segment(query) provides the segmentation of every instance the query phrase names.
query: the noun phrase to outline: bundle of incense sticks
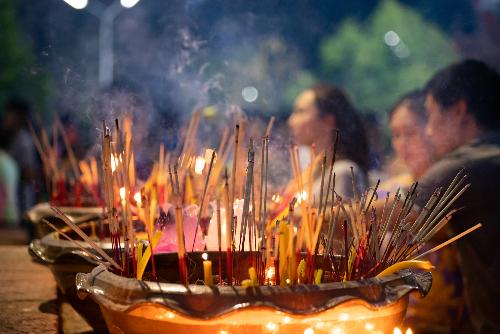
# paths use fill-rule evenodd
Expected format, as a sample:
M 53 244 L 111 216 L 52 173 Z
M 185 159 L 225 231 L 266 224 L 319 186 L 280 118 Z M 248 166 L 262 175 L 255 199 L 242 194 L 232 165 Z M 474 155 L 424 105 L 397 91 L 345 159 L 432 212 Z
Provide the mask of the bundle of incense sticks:
M 200 116 L 195 113 L 188 127 L 180 155 L 160 148 L 159 161 L 154 164 L 152 174 L 140 189 L 136 189 L 131 124 L 125 119 L 122 128 L 116 120 L 114 133 L 103 123 L 102 179 L 106 215 L 113 245 L 113 257 L 104 257 L 101 250 L 95 250 L 120 274 L 141 279 L 149 262 L 151 262 L 151 279 L 158 279 L 154 259 L 155 248 L 163 232 L 158 226 L 160 200 L 167 200 L 174 206 L 179 270 L 182 283 L 187 284 L 202 278 L 190 277 L 187 258 L 195 253 L 186 251 L 183 207 L 194 202 L 198 205 L 196 230 L 201 228 L 209 198 L 217 202 L 217 231 L 219 258 L 219 284 L 270 285 L 316 284 L 324 282 L 355 280 L 376 276 L 395 264 L 400 266 L 420 257 L 419 253 L 423 245 L 449 222 L 455 210 L 449 210 L 459 197 L 468 187 L 464 171 L 460 171 L 447 189 L 437 189 L 425 206 L 418 213 L 414 208 L 418 184 L 412 186 L 405 195 L 398 190 L 392 199 L 387 195 L 382 211 L 378 213 L 374 207 L 378 185 L 363 192 L 356 189 L 356 180 L 352 171 L 353 200 L 342 199 L 335 191 L 335 154 L 340 141 L 338 132 L 331 152 L 316 156 L 312 147 L 310 167 L 301 170 L 299 152 L 295 145 L 290 146 L 290 156 L 293 178 L 288 187 L 293 195 L 284 210 L 274 216 L 269 216 L 267 190 L 269 142 L 272 119 L 259 147 L 249 138 L 245 166 L 240 166 L 241 143 L 244 139 L 239 122 L 235 124 L 232 135 L 225 129 L 219 148 L 222 152 L 211 151 L 204 159 L 209 162 L 200 174 L 195 168 L 194 144 Z M 321 187 L 318 200 L 313 197 L 313 178 L 317 166 L 321 167 Z M 239 266 L 244 253 L 250 262 L 249 279 L 233 266 Z M 142 225 L 148 237 L 146 242 L 139 240 L 135 231 Z M 234 149 L 231 176 L 225 166 L 231 149 Z M 475 230 L 476 226 L 430 251 L 434 251 Z M 243 205 L 235 211 L 239 184 L 243 185 L 241 190 Z M 225 271 L 222 265 L 224 250 L 226 260 Z M 221 249 L 224 237 L 227 249 Z M 194 196 L 195 189 L 201 193 L 200 197 Z M 254 171 L 260 167 L 260 175 Z M 75 229 L 76 224 L 67 224 Z
M 31 124 L 29 124 L 30 131 L 36 148 L 42 162 L 45 180 L 47 189 L 50 195 L 51 204 L 63 206 L 77 206 L 88 205 L 99 206 L 101 203 L 99 188 L 99 175 L 95 158 L 91 158 L 89 161 L 77 161 L 72 147 L 65 130 L 60 120 L 56 118 L 52 126 L 52 143 L 46 130 L 42 129 L 40 135 L 38 135 Z M 69 163 L 70 169 L 67 169 L 62 158 L 60 160 L 58 142 L 62 138 Z
M 195 150 L 196 133 L 200 117 L 199 113 L 194 113 L 187 130 L 181 153 L 177 158 L 173 160 L 174 152 L 165 152 L 164 147 L 160 146 L 159 159 L 154 164 L 150 175 L 141 188 L 137 187 L 132 139 L 132 123 L 129 117 L 125 118 L 120 126 L 119 120 L 115 120 L 114 131 L 103 122 L 102 153 L 102 185 L 105 219 L 108 224 L 113 252 L 112 257 L 113 263 L 119 264 L 119 271 L 115 265 L 113 269 L 125 276 L 134 276 L 141 278 L 148 263 L 151 259 L 153 279 L 155 277 L 154 248 L 161 236 L 162 231 L 158 229 L 156 222 L 159 218 L 160 206 L 169 201 L 176 209 L 179 262 L 182 279 L 187 282 L 187 273 L 182 216 L 183 207 L 194 202 L 200 206 L 197 230 L 204 215 L 210 198 L 215 198 L 215 193 L 222 193 L 221 173 L 233 147 L 229 140 L 229 129 L 225 130 L 219 148 L 221 153 L 218 157 L 214 151 L 210 150 L 211 154 L 209 168 L 197 175 L 194 164 L 195 156 L 191 156 Z M 94 182 L 98 175 L 96 162 L 91 161 L 89 165 L 81 161 L 80 165 L 85 181 Z M 134 231 L 143 227 L 146 233 L 146 244 Z M 197 198 L 198 183 L 203 184 L 203 197 Z M 77 225 L 71 224 L 71 228 Z
M 298 204 L 301 214 L 297 233 L 282 228 L 283 224 L 291 224 L 292 206 L 288 210 L 286 219 L 278 215 L 275 229 L 280 235 L 279 243 L 288 240 L 289 248 L 296 247 L 297 251 L 295 258 L 289 252 L 288 259 L 281 253 L 284 248 L 279 247 L 278 254 L 267 255 L 278 257 L 280 282 L 284 280 L 289 284 L 296 282 L 309 283 L 324 281 L 355 280 L 375 276 L 394 264 L 408 260 L 415 260 L 421 257 L 418 253 L 424 244 L 449 222 L 455 210 L 449 210 L 456 201 L 470 185 L 466 183 L 466 176 L 462 169 L 447 188 L 436 190 L 427 203 L 418 213 L 413 209 L 417 193 L 417 183 L 413 184 L 404 197 L 398 189 L 392 202 L 388 193 L 382 213 L 377 213 L 373 205 L 380 180 L 373 189 L 369 189 L 360 195 L 357 190 L 355 178 L 351 168 L 354 199 L 347 201 L 335 193 L 335 175 L 333 168 L 338 135 L 332 151 L 329 180 L 325 181 L 326 155 L 323 155 L 321 170 L 321 187 L 318 207 L 310 199 L 304 196 Z M 295 147 L 291 147 L 290 152 L 292 167 L 298 196 L 302 196 L 304 192 L 303 174 L 300 169 L 298 151 Z M 433 249 L 435 251 L 480 227 L 479 224 Z M 296 277 L 289 269 L 295 267 L 300 268 L 300 257 L 302 257 L 303 277 Z M 343 250 L 337 249 L 334 257 L 334 241 L 343 242 Z M 322 228 L 325 223 L 328 228 Z M 329 185 L 324 189 L 325 184 Z
M 351 168 L 354 199 L 349 200 L 343 199 L 335 193 L 335 174 L 333 170 L 336 148 L 339 142 L 338 132 L 331 154 L 331 164 L 327 167 L 327 154 L 323 154 L 321 169 L 321 182 L 318 206 L 312 198 L 312 170 L 318 162 L 312 149 L 310 166 L 303 172 L 300 167 L 298 149 L 293 144 L 290 148 L 290 158 L 292 170 L 295 198 L 290 202 L 290 206 L 284 209 L 270 222 L 266 222 L 267 228 L 261 240 L 267 239 L 264 271 L 258 269 L 259 282 L 273 282 L 279 284 L 313 283 L 361 279 L 375 276 L 394 264 L 409 260 L 415 260 L 423 256 L 418 254 L 423 245 L 448 223 L 455 211 L 450 209 L 463 192 L 469 188 L 464 171 L 460 171 L 447 189 L 437 189 L 425 207 L 418 214 L 414 208 L 414 204 L 417 194 L 417 183 L 413 184 L 404 196 L 398 189 L 392 201 L 388 193 L 382 212 L 377 212 L 374 206 L 379 180 L 374 188 L 361 193 L 357 190 L 354 173 Z M 479 224 L 432 250 L 433 252 L 480 227 Z M 301 210 L 299 215 L 294 214 L 296 205 Z M 269 273 L 274 273 L 274 278 L 269 281 Z M 342 250 L 338 246 L 339 242 L 344 244 Z

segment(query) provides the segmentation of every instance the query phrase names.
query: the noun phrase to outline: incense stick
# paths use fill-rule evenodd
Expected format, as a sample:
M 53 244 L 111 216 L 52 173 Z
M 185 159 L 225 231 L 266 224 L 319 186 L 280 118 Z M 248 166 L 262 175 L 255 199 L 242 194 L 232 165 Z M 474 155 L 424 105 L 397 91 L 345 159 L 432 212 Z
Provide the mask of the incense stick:
M 75 224 L 59 209 L 55 207 L 51 207 L 56 216 L 62 220 L 79 235 L 83 239 L 87 242 L 105 259 L 112 265 L 117 269 L 121 271 L 123 269 L 111 258 L 89 237 Z
M 208 172 L 206 178 L 202 196 L 200 205 L 198 213 L 198 216 L 197 223 L 193 240 L 192 250 L 190 251 L 194 251 L 195 244 L 199 227 L 203 213 L 204 213 L 204 205 L 205 199 L 207 192 L 208 185 L 214 162 L 216 155 L 215 151 L 213 151 L 212 154 Z
M 431 249 L 413 258 L 412 260 L 416 260 L 425 256 L 429 254 L 430 253 L 437 251 L 455 241 L 472 232 L 481 227 L 483 225 L 479 223 L 474 226 L 470 228 L 456 236 L 450 239 Z
M 78 168 L 78 166 L 77 161 L 75 157 L 74 152 L 68 138 L 64 128 L 59 118 L 57 116 L 56 119 L 56 127 L 59 127 L 61 134 L 68 156 L 71 166 L 72 166 L 75 178 L 78 178 L 80 174 Z
M 340 137 L 340 133 L 339 130 L 334 130 L 336 131 L 334 145 L 333 143 L 332 156 L 328 180 L 327 192 L 326 193 L 325 205 L 323 208 L 323 215 L 325 215 L 325 212 L 326 204 L 328 201 L 329 194 L 333 175 L 333 170 L 336 158 L 336 154 L 339 141 Z

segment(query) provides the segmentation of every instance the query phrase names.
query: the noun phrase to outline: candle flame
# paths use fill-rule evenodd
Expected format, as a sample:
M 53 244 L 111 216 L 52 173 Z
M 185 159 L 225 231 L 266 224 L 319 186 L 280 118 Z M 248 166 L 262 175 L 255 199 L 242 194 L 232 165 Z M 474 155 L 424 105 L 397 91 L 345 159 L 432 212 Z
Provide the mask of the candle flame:
M 111 168 L 112 172 L 115 172 L 118 167 L 119 163 L 123 162 L 122 161 L 121 156 L 111 154 L 111 158 L 110 160 L 111 164 Z
M 281 202 L 281 198 L 279 194 L 273 194 L 272 197 L 272 201 L 278 204 Z
M 206 149 L 205 152 L 204 157 L 205 161 L 210 162 L 213 154 L 214 152 L 214 150 L 210 149 Z M 216 161 L 216 156 L 214 159 L 214 164 Z
M 398 327 L 395 327 L 393 331 L 393 334 L 402 334 L 401 328 L 400 330 Z
M 140 192 L 136 192 L 134 195 L 134 199 L 139 207 L 141 204 L 141 196 Z
M 203 157 L 199 156 L 201 157 L 196 157 L 194 170 L 197 175 L 198 173 L 200 176 L 203 172 L 203 168 L 204 170 L 206 160 Z
M 275 281 L 276 271 L 274 266 L 270 266 L 265 269 L 265 275 L 266 283 L 273 285 L 275 284 Z
M 308 195 L 306 191 L 305 190 L 301 190 L 303 191 L 297 193 L 296 195 L 297 201 L 297 203 L 301 203 L 301 202 L 306 200 L 307 199 L 307 195 Z
M 413 332 L 411 328 L 408 328 L 405 333 L 408 334 L 413 334 Z
M 126 197 L 125 187 L 121 187 L 119 190 L 119 194 L 122 201 L 124 201 Z
M 203 260 L 206 261 L 208 260 L 208 255 L 206 252 L 201 255 Z
M 113 154 L 111 154 L 111 161 L 110 159 L 111 165 L 111 171 L 114 173 L 116 169 L 116 165 L 117 165 Z

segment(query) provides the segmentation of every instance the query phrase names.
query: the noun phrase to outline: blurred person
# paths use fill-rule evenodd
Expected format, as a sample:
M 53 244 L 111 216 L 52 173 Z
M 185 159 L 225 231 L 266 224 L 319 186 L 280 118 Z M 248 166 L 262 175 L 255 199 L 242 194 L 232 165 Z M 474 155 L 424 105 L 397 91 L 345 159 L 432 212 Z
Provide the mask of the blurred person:
M 0 228 L 10 227 L 14 227 L 18 226 L 19 220 L 19 214 L 17 206 L 17 190 L 19 174 L 16 163 L 3 148 L 4 141 L 2 140 L 0 147 Z
M 353 198 L 353 192 L 351 166 L 353 170 L 358 194 L 362 192 L 367 188 L 367 173 L 369 166 L 369 149 L 365 131 L 357 111 L 343 90 L 335 86 L 321 83 L 304 91 L 296 98 L 293 112 L 287 122 L 296 143 L 301 146 L 310 147 L 314 142 L 316 155 L 325 152 L 330 156 L 335 139 L 335 131 L 338 130 L 340 134 L 340 139 L 338 144 L 335 165 L 333 170 L 336 176 L 335 183 L 335 191 L 344 198 Z M 316 173 L 314 189 L 320 189 L 321 173 Z M 314 191 L 315 196 L 319 194 L 319 191 Z M 303 158 L 309 154 L 302 154 Z
M 7 153 L 15 160 L 19 170 L 18 199 L 18 204 L 19 212 L 21 213 L 30 208 L 35 204 L 35 185 L 37 180 L 38 170 L 38 164 L 34 145 L 28 129 L 28 122 L 31 109 L 29 103 L 23 99 L 13 98 L 6 102 L 4 116 L 2 124 L 2 136 Z M 28 224 L 28 231 L 30 231 L 30 225 Z
M 457 241 L 456 246 L 460 255 L 460 264 L 463 275 L 466 303 L 471 321 L 471 329 L 465 323 L 461 331 L 467 333 L 500 333 L 500 313 L 497 304 L 500 299 L 500 288 L 498 284 L 500 275 L 500 94 L 500 74 L 485 63 L 475 60 L 465 60 L 442 69 L 426 85 L 427 132 L 433 144 L 438 160 L 420 179 L 419 186 L 420 194 L 417 199 L 416 206 L 422 208 L 435 189 L 449 184 L 460 169 L 465 168 L 471 186 L 452 207 L 457 208 L 465 207 L 455 213 L 448 226 L 457 234 L 479 222 L 483 224 L 482 228 Z
M 390 110 L 388 115 L 392 144 L 395 154 L 395 158 L 404 164 L 406 171 L 392 177 L 380 185 L 381 193 L 378 197 L 384 199 L 387 191 L 394 193 L 398 187 L 407 191 L 413 182 L 418 179 L 432 166 L 436 159 L 432 143 L 426 133 L 427 116 L 425 106 L 425 92 L 417 90 L 408 93 L 401 97 Z M 437 267 L 433 271 L 433 287 L 425 299 L 410 297 L 405 324 L 414 329 L 418 333 L 449 333 L 457 329 L 462 317 L 464 305 L 463 292 L 463 285 L 459 268 L 456 249 L 451 246 L 430 255 L 426 258 Z M 444 241 L 442 235 L 438 235 L 427 243 L 426 248 L 430 249 Z
M 391 165 L 390 169 L 397 164 L 401 164 L 404 169 L 380 184 L 381 195 L 387 191 L 395 192 L 399 186 L 403 189 L 408 189 L 413 182 L 421 177 L 435 161 L 434 149 L 430 140 L 425 132 L 427 118 L 425 107 L 425 94 L 417 90 L 406 94 L 399 99 L 389 111 L 388 116 L 390 132 L 391 132 L 391 144 L 395 154 L 394 161 Z

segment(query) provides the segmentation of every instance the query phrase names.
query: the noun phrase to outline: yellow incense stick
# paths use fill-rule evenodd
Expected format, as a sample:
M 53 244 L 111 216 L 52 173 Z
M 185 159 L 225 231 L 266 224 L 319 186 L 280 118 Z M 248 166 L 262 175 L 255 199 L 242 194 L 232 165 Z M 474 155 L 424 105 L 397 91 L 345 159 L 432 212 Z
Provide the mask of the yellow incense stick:
M 139 258 L 138 257 L 137 270 L 137 279 L 142 279 L 143 274 L 151 256 L 151 245 L 149 245 L 144 252 L 141 257 L 139 263 Z M 154 235 L 151 242 L 152 242 L 152 246 L 154 250 L 154 248 L 158 242 L 161 236 L 162 232 L 159 230 L 157 230 Z M 142 246 L 141 249 L 142 251 Z
M 414 258 L 414 260 L 416 260 L 428 254 L 436 251 L 459 239 L 468 234 L 481 227 L 483 225 L 479 223 L 456 236 L 431 249 L 425 252 Z

